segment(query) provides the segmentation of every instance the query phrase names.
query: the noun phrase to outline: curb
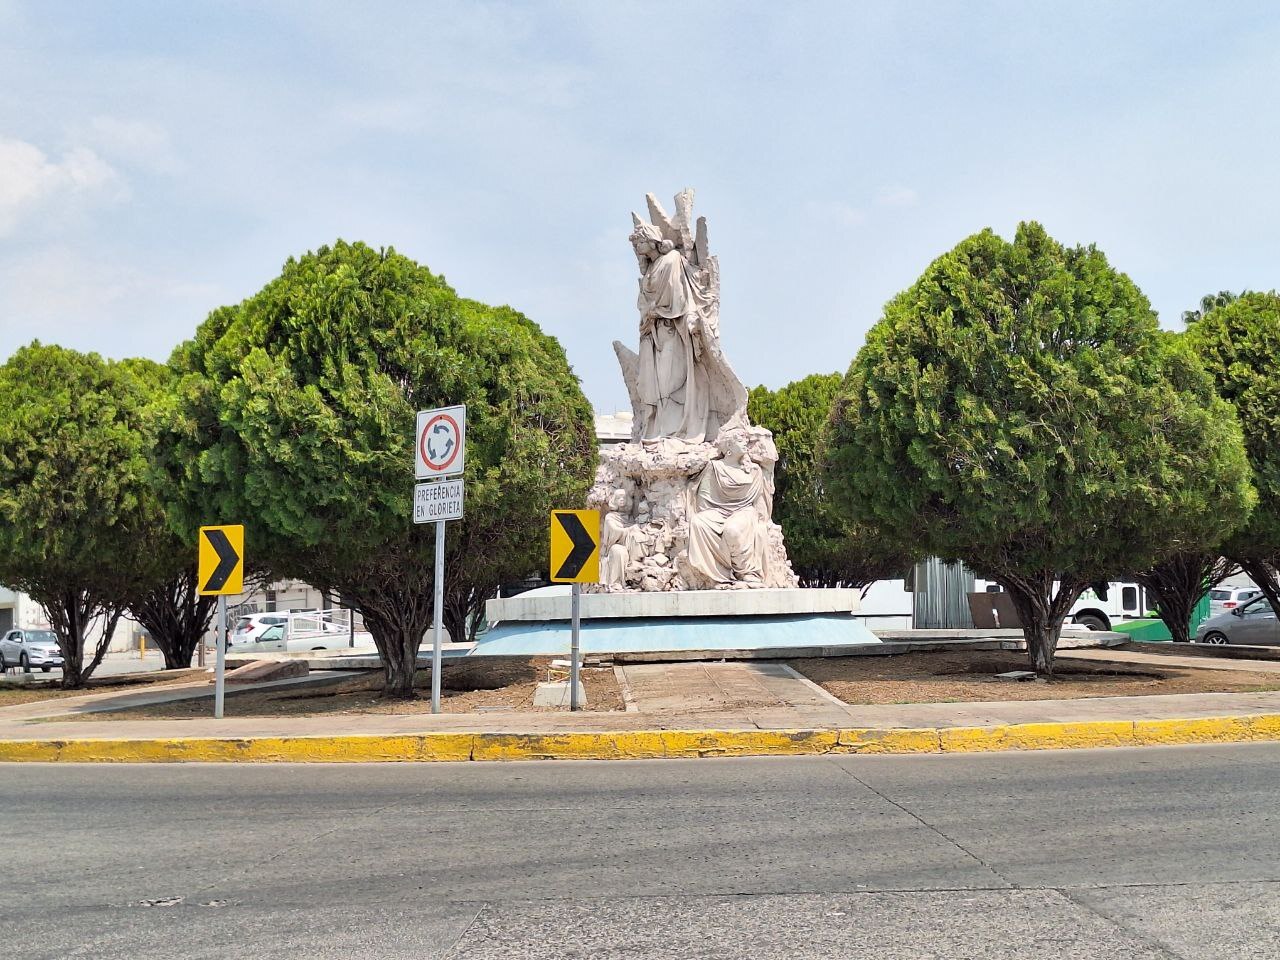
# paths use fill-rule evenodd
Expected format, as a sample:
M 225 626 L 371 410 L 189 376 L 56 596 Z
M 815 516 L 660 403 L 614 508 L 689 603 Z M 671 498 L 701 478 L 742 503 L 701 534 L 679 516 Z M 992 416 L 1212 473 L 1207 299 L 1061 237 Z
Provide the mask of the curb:
M 661 730 L 548 734 L 524 733 L 431 733 L 378 736 L 332 736 L 121 739 L 96 738 L 12 740 L 0 741 L 0 762 L 404 762 L 569 759 L 657 759 L 732 756 L 784 756 L 840 754 L 926 754 L 1280 741 L 1280 713 L 1187 719 L 1030 723 L 984 727 L 751 730 Z

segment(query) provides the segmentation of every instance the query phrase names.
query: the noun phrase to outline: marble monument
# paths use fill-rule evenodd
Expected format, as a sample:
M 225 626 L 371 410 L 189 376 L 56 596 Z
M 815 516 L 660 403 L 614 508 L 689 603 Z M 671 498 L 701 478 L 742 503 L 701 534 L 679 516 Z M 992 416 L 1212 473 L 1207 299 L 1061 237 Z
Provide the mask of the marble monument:
M 673 214 L 668 214 L 651 193 L 647 198 L 648 221 L 632 213 L 634 229 L 629 238 L 639 265 L 639 350 L 613 342 L 634 411 L 632 439 L 603 453 L 587 505 L 602 512 L 601 591 L 614 593 L 797 587 L 797 579 L 788 560 L 781 528 L 771 519 L 777 451 L 769 431 L 748 422 L 746 390 L 723 354 L 719 326 L 719 264 L 709 252 L 705 217 L 692 221 L 693 191 L 686 189 L 675 197 Z

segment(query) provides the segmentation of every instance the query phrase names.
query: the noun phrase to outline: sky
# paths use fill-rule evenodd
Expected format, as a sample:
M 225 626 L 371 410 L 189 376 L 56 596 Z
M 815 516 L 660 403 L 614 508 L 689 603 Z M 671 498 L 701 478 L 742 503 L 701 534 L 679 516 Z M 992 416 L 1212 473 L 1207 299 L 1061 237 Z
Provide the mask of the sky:
M 1075 2 L 610 3 L 36 2 L 0 1 L 0 359 L 34 338 L 113 356 L 165 358 L 215 307 L 251 297 L 289 258 L 339 238 L 394 248 L 442 274 L 462 296 L 518 308 L 560 340 L 592 403 L 603 413 L 628 406 L 610 343 L 638 339 L 630 212 L 692 186 L 721 267 L 723 347 L 744 383 L 777 387 L 811 373 L 845 370 L 886 301 L 915 280 L 931 260 L 984 226 L 1010 238 L 1019 220 L 1037 219 L 1062 243 L 1094 243 L 1146 293 L 1169 329 L 1208 291 L 1280 288 L 1280 4 Z

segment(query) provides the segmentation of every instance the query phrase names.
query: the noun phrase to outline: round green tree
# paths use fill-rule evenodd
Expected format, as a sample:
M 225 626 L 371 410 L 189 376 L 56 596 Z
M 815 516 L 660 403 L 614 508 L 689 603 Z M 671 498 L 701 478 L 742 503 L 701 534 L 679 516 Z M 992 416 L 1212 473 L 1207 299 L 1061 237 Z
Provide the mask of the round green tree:
M 913 286 L 890 301 L 847 374 L 833 413 L 829 468 L 833 497 L 859 518 L 928 554 L 964 562 L 1008 591 L 1018 612 L 1035 669 L 1050 674 L 1061 623 L 1087 584 L 1153 565 L 1164 557 L 1217 543 L 1250 508 L 1253 496 L 1238 423 L 1194 355 L 1175 335 L 1161 333 L 1149 302 L 1095 247 L 1063 247 L 1034 222 L 1021 225 L 1012 243 L 983 230 L 933 262 Z
M 1280 590 L 1274 572 L 1280 560 L 1280 366 L 1280 293 L 1247 292 L 1235 298 L 1204 298 L 1210 308 L 1191 324 L 1184 335 L 1214 378 L 1219 394 L 1233 405 L 1244 432 L 1244 441 L 1259 501 L 1243 526 L 1221 546 L 1224 553 L 1240 565 L 1266 593 L 1273 606 L 1280 610 Z
M 0 369 L 0 582 L 30 595 L 41 607 L 56 634 L 64 660 L 63 686 L 81 688 L 102 660 L 130 596 L 152 575 L 145 547 L 146 532 L 162 521 L 153 493 L 149 456 L 151 441 L 145 414 L 154 397 L 154 385 L 145 369 L 133 362 L 109 362 L 96 355 L 38 343 L 21 348 Z
M 779 457 L 776 467 L 776 487 L 772 516 L 783 528 L 789 558 L 803 585 L 808 587 L 867 586 L 877 580 L 903 576 L 918 557 L 904 551 L 904 545 L 854 521 L 832 502 L 822 468 L 826 426 L 843 377 L 839 374 L 814 374 L 773 391 L 761 385 L 751 390 L 747 412 L 753 422 L 772 430 Z
M 537 571 L 544 560 L 548 510 L 582 502 L 597 459 L 591 411 L 558 343 L 520 313 L 459 298 L 440 276 L 396 252 L 340 242 L 286 263 L 281 276 L 248 301 L 215 311 L 171 361 L 181 376 L 179 399 L 162 451 L 178 493 L 172 512 L 180 528 L 191 531 L 201 523 L 243 522 L 249 561 L 279 577 L 298 578 L 335 595 L 362 614 L 383 659 L 387 694 L 412 697 L 417 651 L 432 619 L 433 526 L 412 523 L 414 417 L 417 410 L 459 403 L 468 405 L 465 520 L 447 525 L 446 614 L 454 638 L 465 637 L 480 603 L 502 583 Z

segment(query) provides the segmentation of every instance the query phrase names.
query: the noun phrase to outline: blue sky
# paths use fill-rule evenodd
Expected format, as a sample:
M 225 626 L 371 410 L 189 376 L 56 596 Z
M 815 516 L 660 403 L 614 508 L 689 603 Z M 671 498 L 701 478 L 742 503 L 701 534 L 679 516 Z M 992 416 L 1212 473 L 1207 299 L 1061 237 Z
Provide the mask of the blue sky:
M 1020 219 L 1039 219 L 1060 241 L 1094 242 L 1145 291 L 1169 328 L 1205 291 L 1280 287 L 1280 7 L 1270 3 L 751 3 L 731 4 L 29 3 L 0 0 L 0 358 L 34 337 L 116 357 L 134 354 L 163 359 L 215 306 L 244 299 L 277 273 L 285 258 L 339 238 L 393 246 L 443 274 L 462 295 L 518 307 L 561 340 L 593 403 L 603 411 L 627 406 L 609 342 L 637 338 L 629 214 L 651 190 L 664 199 L 692 185 L 721 265 L 724 347 L 745 383 L 777 386 L 815 371 L 845 370 L 884 303 L 959 239 L 988 225 L 1009 236 Z

